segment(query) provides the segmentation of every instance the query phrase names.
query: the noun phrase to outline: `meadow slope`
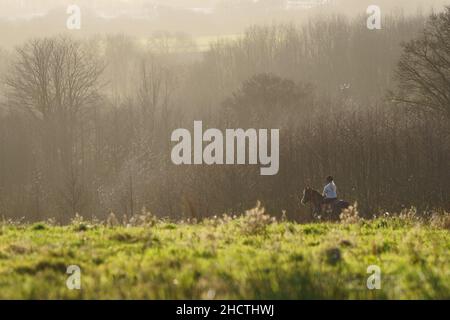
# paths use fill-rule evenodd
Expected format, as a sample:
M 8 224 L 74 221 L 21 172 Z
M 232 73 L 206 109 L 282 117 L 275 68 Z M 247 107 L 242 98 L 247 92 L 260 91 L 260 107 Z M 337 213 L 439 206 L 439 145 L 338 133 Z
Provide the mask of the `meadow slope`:
M 268 216 L 257 214 L 234 218 L 227 217 L 206 220 L 201 223 L 178 223 L 150 220 L 139 226 L 111 223 L 92 223 L 79 219 L 67 226 L 54 226 L 48 223 L 24 224 L 2 223 L 0 230 L 0 298 L 39 299 L 135 299 L 322 299 L 342 298 L 347 299 L 450 299 L 450 235 L 448 229 L 418 222 L 413 219 L 386 218 L 350 223 L 328 223 L 298 224 L 290 222 L 273 222 Z M 66 286 L 66 267 L 77 264 L 81 269 L 81 290 L 69 290 Z M 367 290 L 368 265 L 379 265 L 381 272 L 381 290 Z

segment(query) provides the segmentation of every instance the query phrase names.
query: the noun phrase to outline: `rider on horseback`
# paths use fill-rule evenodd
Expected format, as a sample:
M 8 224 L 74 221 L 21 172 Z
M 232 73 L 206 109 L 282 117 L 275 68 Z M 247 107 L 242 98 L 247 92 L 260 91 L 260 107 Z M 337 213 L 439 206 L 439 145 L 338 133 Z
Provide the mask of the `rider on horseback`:
M 337 188 L 334 182 L 334 180 L 332 176 L 328 176 L 326 179 L 327 183 L 324 188 L 323 193 L 324 200 L 323 201 L 323 205 L 330 208 L 337 199 Z
M 342 200 L 337 200 L 337 190 L 336 186 L 333 181 L 333 177 L 329 176 L 327 179 L 327 185 L 325 186 L 322 194 L 318 191 L 313 189 L 308 186 L 303 190 L 303 194 L 301 202 L 304 205 L 308 203 L 311 205 L 312 212 L 314 216 L 321 217 L 324 213 L 328 214 L 324 217 L 335 219 L 338 219 L 343 210 L 348 208 L 350 206 L 349 202 Z

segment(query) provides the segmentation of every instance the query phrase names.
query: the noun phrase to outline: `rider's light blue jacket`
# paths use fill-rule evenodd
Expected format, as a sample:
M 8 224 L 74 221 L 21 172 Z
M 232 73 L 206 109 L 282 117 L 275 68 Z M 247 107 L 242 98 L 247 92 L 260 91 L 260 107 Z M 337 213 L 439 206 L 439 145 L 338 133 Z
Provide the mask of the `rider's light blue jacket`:
M 324 187 L 323 194 L 325 198 L 337 198 L 337 188 L 334 182 L 332 181 Z

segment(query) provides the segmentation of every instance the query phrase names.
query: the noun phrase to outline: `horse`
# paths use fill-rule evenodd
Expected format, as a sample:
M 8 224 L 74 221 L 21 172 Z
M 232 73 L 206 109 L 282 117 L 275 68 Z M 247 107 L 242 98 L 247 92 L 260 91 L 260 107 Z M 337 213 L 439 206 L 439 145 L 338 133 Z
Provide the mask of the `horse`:
M 312 204 L 313 215 L 318 216 L 316 215 L 327 214 L 334 219 L 338 219 L 342 211 L 350 206 L 349 202 L 341 200 L 336 200 L 331 206 L 331 210 L 324 210 L 323 208 L 324 196 L 319 192 L 309 187 L 306 187 L 303 192 L 303 196 L 301 200 L 301 204 L 305 205 L 308 203 Z

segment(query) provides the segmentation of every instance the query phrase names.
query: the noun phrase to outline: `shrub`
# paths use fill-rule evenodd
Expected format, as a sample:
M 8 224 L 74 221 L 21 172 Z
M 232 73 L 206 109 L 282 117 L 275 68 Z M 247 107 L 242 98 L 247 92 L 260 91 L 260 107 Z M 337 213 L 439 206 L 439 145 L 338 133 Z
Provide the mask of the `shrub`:
M 154 226 L 158 221 L 157 217 L 154 216 L 150 211 L 145 208 L 147 207 L 143 207 L 140 214 L 136 214 L 132 216 L 132 217 L 128 223 L 129 226 Z
M 440 212 L 436 212 L 434 213 L 433 213 L 430 219 L 430 224 L 432 227 L 446 229 L 446 230 L 450 230 L 450 214 L 449 212 L 445 212 L 439 213 Z
M 413 205 L 412 207 L 405 209 L 401 210 L 400 214 L 398 216 L 399 219 L 405 222 L 411 223 L 413 224 L 419 222 L 419 223 L 423 222 L 423 218 L 422 217 L 418 215 L 416 206 L 415 208 Z
M 265 232 L 268 225 L 275 222 L 276 219 L 265 213 L 265 208 L 262 206 L 260 201 L 258 201 L 255 207 L 251 209 L 246 211 L 245 215 L 243 218 L 241 228 L 244 234 L 251 235 L 260 234 Z
M 360 220 L 359 214 L 357 206 L 357 205 L 356 201 L 354 205 L 349 207 L 346 209 L 344 209 L 340 215 L 340 219 L 341 223 L 346 224 L 354 224 L 359 222 Z
M 106 221 L 106 225 L 109 227 L 115 227 L 120 225 L 120 223 L 116 216 L 113 212 L 111 212 L 108 217 Z
M 71 224 L 74 231 L 83 232 L 81 231 L 86 231 L 91 228 L 87 221 L 83 220 L 85 219 L 77 213 L 76 213 L 74 218 L 71 220 Z

